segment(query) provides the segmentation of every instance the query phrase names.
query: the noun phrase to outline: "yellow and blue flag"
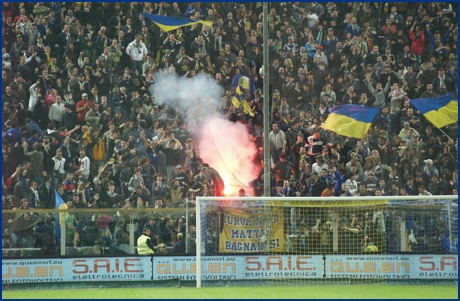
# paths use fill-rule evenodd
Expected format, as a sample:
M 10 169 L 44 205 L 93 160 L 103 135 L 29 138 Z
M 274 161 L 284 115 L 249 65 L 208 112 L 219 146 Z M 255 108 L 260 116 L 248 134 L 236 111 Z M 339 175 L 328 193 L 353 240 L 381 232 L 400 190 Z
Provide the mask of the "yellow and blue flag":
M 191 19 L 187 18 L 177 17 L 172 17 L 157 15 L 143 13 L 143 15 L 152 21 L 164 31 L 167 32 L 174 30 L 178 28 L 186 26 L 190 26 L 194 24 L 202 24 L 207 26 L 212 27 L 212 21 L 207 21 L 199 20 L 195 21 Z
M 254 114 L 251 107 L 250 107 L 248 102 L 244 98 L 243 103 L 244 112 L 248 114 L 253 117 L 254 117 Z
M 237 87 L 238 85 L 242 88 L 251 91 L 249 92 L 253 92 L 255 91 L 255 87 L 254 83 L 252 79 L 246 76 L 240 75 L 242 74 L 237 74 L 239 75 L 234 76 L 232 80 L 232 87 Z
M 358 138 L 364 138 L 370 127 L 373 121 L 379 112 L 381 108 L 374 108 L 357 105 L 343 105 L 339 106 L 336 106 L 329 109 L 330 114 L 322 127 L 340 135 Z
M 238 85 L 235 92 L 234 97 L 232 99 L 232 103 L 235 108 L 239 108 L 240 106 L 241 97 L 243 93 L 239 85 Z
M 458 122 L 458 102 L 450 92 L 444 95 L 437 98 L 428 98 L 414 99 L 409 102 L 419 111 L 436 127 L 441 128 L 445 126 L 453 123 Z

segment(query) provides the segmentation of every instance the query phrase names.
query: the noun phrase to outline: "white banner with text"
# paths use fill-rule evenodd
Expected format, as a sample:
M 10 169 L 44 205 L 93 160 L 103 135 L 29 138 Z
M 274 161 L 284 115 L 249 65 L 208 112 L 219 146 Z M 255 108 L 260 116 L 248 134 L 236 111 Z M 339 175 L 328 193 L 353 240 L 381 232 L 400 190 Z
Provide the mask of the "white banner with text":
M 76 258 L 72 259 L 68 258 L 58 259 L 20 259 L 14 260 L 2 259 L 2 283 L 62 282 L 69 281 L 111 281 L 150 280 L 152 271 L 151 257 L 136 257 L 104 258 Z

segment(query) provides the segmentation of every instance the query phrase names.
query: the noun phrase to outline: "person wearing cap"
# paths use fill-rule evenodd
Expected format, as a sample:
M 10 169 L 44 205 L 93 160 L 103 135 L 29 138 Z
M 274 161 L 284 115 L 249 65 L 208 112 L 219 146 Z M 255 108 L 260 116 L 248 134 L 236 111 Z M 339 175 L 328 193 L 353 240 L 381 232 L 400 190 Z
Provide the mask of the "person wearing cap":
M 452 78 L 445 73 L 445 68 L 442 66 L 438 66 L 437 69 L 438 74 L 437 75 L 434 79 L 432 84 L 433 84 L 434 91 L 439 95 L 443 95 L 447 92 L 450 91 L 454 91 L 454 84 Z
M 294 51 L 295 54 L 297 54 L 299 50 L 299 48 L 298 44 L 294 43 L 294 39 L 293 36 L 289 36 L 288 38 L 288 42 L 283 46 L 283 50 L 287 53 L 291 53 L 289 52 Z
M 139 75 L 143 74 L 142 70 L 142 66 L 143 62 L 146 57 L 148 52 L 147 48 L 142 40 L 142 34 L 138 34 L 135 36 L 135 40 L 130 43 L 126 49 L 126 53 L 129 55 L 131 63 L 132 63 L 131 69 L 133 72 L 136 70 L 138 71 Z
M 178 180 L 179 182 L 180 187 L 181 187 L 183 192 L 185 193 L 187 190 L 192 184 L 192 178 L 191 180 L 187 173 L 184 172 L 184 167 L 183 169 L 181 165 L 177 165 L 176 167 L 176 171 L 175 171 L 173 176 L 173 180 Z
M 326 188 L 322 191 L 321 196 L 322 197 L 326 197 L 333 196 L 334 194 L 334 188 L 336 184 L 337 183 L 333 180 L 328 180 L 326 183 Z
M 439 175 L 439 173 L 437 169 L 433 164 L 433 160 L 431 159 L 427 159 L 425 160 L 424 161 L 425 165 L 422 170 L 424 174 L 426 174 L 430 180 L 432 175 Z
M 324 51 L 326 55 L 327 56 L 331 59 L 332 59 L 330 56 L 331 54 L 336 53 L 336 45 L 339 40 L 334 34 L 334 32 L 333 28 L 328 28 L 327 34 L 324 38 L 322 42 L 322 46 L 324 47 Z
M 376 191 L 379 185 L 374 173 L 372 170 L 367 173 L 367 179 L 362 182 L 363 186 L 364 185 L 366 192 L 367 195 L 375 195 L 375 191 Z
M 80 124 L 84 125 L 85 123 L 85 118 L 87 113 L 93 106 L 93 105 L 92 101 L 89 100 L 88 95 L 87 93 L 84 93 L 80 96 L 82 96 L 82 98 L 78 103 L 77 101 L 76 107 L 77 117 Z
M 328 59 L 323 50 L 324 50 L 324 47 L 322 45 L 318 45 L 316 48 L 316 53 L 314 57 L 314 62 L 315 62 L 319 65 L 317 66 L 321 66 L 321 63 L 327 65 L 328 65 Z
M 16 41 L 11 45 L 10 53 L 14 60 L 14 62 L 18 62 L 20 57 L 22 56 L 22 51 L 26 51 L 27 49 L 27 44 L 24 40 L 22 35 L 20 34 L 19 33 L 16 37 Z
M 309 196 L 320 197 L 322 193 L 325 189 L 326 187 L 326 183 L 319 177 L 319 173 L 315 171 L 311 172 L 311 177 L 308 181 L 307 191 L 308 191 L 307 195 Z

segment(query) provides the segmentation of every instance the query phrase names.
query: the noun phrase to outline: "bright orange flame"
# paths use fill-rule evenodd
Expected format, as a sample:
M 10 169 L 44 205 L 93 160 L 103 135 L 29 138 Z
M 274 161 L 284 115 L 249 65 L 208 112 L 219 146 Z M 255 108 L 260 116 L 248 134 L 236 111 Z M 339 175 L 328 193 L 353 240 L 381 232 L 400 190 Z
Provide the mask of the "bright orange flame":
M 237 196 L 239 188 L 244 188 L 248 195 L 252 195 L 252 189 L 248 189 L 248 183 L 257 177 L 261 168 L 254 163 L 254 158 L 258 153 L 256 146 L 251 140 L 247 126 L 240 123 L 233 123 L 229 121 L 221 119 L 211 119 L 204 125 L 204 129 L 200 134 L 200 139 L 198 146 L 201 156 L 205 162 L 218 171 L 225 184 L 224 194 L 227 196 Z
M 233 192 L 233 191 L 232 187 L 230 187 L 227 185 L 226 184 L 224 191 L 225 196 L 232 196 Z

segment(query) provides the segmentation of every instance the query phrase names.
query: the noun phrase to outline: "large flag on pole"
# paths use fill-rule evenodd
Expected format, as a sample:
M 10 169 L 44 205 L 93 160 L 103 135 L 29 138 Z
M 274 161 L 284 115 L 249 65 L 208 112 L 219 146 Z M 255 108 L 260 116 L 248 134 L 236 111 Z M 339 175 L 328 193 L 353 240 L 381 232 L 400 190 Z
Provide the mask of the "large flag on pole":
M 56 231 L 56 238 L 59 243 L 58 242 L 58 246 L 60 244 L 61 236 L 61 225 L 64 225 L 64 213 L 56 213 L 55 219 Z M 57 191 L 56 190 L 54 191 L 55 197 L 55 209 L 67 209 L 67 206 Z
M 453 123 L 458 122 L 458 102 L 450 92 L 437 98 L 430 98 L 414 99 L 409 102 L 419 111 L 434 125 L 439 128 L 441 128 L 449 124 Z
M 340 135 L 358 138 L 364 138 L 368 131 L 373 121 L 379 112 L 381 108 L 374 108 L 357 105 L 341 105 L 329 109 L 330 114 L 322 127 Z
M 199 20 L 195 21 L 189 18 L 176 17 L 172 17 L 157 15 L 143 13 L 143 15 L 152 21 L 164 31 L 166 32 L 174 30 L 178 28 L 186 26 L 190 26 L 194 24 L 202 24 L 207 26 L 212 27 L 212 21 L 207 21 Z

